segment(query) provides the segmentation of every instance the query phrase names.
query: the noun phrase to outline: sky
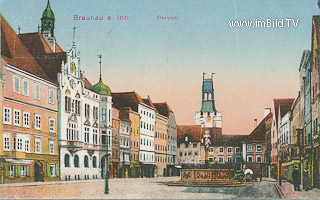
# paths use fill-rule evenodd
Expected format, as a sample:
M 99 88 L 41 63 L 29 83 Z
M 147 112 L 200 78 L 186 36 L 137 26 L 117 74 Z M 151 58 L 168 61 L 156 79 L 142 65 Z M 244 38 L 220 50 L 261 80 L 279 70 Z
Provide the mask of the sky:
M 223 134 L 248 134 L 254 129 L 254 119 L 262 120 L 264 108 L 273 108 L 273 99 L 284 98 L 296 98 L 299 90 L 299 67 L 303 50 L 310 50 L 311 44 L 312 16 L 320 14 L 316 0 L 266 0 L 262 1 L 250 0 L 160 0 L 139 0 L 133 1 L 125 0 L 51 0 L 51 6 L 55 14 L 55 36 L 62 49 L 66 50 L 72 45 L 73 35 L 73 27 L 76 27 L 75 36 L 76 45 L 81 55 L 81 68 L 92 84 L 98 83 L 99 75 L 99 63 L 98 54 L 102 53 L 102 75 L 104 83 L 108 85 L 113 92 L 135 91 L 144 98 L 149 95 L 153 102 L 167 102 L 174 112 L 178 125 L 193 125 L 195 112 L 200 110 L 201 104 L 202 73 L 215 73 L 214 78 L 215 102 L 217 110 L 222 113 L 222 126 Z M 43 12 L 47 4 L 47 0 L 0 0 L 0 11 L 17 33 L 21 26 L 21 33 L 36 32 Z M 297 27 L 292 26 L 283 28 L 275 27 L 262 28 L 252 27 L 230 27 L 229 21 L 234 20 L 261 20 L 266 21 L 267 19 L 274 20 L 299 19 Z M 102 21 L 84 21 L 74 20 L 74 15 L 83 16 L 94 16 L 103 17 Z M 159 20 L 158 16 L 175 18 L 172 20 Z M 118 16 L 127 16 L 129 20 L 116 20 Z M 107 20 L 109 15 L 113 20 Z

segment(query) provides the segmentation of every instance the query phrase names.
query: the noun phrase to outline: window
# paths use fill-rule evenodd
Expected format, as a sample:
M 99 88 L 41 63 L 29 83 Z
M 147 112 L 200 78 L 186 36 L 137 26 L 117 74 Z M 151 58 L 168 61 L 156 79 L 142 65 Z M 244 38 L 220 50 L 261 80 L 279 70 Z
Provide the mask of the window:
M 51 118 L 49 118 L 49 131 L 50 133 L 54 133 L 55 131 L 55 119 Z
M 64 163 L 65 167 L 70 167 L 70 156 L 67 154 L 65 154 L 64 159 Z
M 215 152 L 214 151 L 213 147 L 209 147 L 209 152 L 211 153 Z
M 191 156 L 192 155 L 192 151 L 189 151 L 188 154 L 188 156 Z
M 67 132 L 67 140 L 75 141 L 80 139 L 79 138 L 77 127 L 77 124 L 73 123 L 68 123 Z
M 21 167 L 20 165 L 21 171 L 21 176 L 27 176 L 28 172 L 27 174 L 27 170 L 28 170 L 26 165 L 22 165 Z
M 20 93 L 20 78 L 16 76 L 13 76 L 14 80 L 13 88 L 14 92 L 19 93 Z
M 20 126 L 20 112 L 21 114 L 20 110 L 15 110 L 15 108 L 13 114 L 14 112 L 14 125 L 19 126 Z
M 5 134 L 4 132 L 4 150 L 9 150 L 10 148 L 10 141 L 9 134 Z
M 198 156 L 198 152 L 196 150 L 194 153 L 194 156 Z
M 97 160 L 95 156 L 93 156 L 92 163 L 93 168 L 97 168 Z
M 84 140 L 85 138 L 85 143 L 89 143 L 89 137 L 90 139 L 89 134 L 89 128 L 85 127 L 84 130 L 85 130 L 84 135 L 85 133 L 85 137 Z
M 23 80 L 23 95 L 28 96 L 29 96 L 29 82 L 27 80 Z
M 230 154 L 232 153 L 232 147 L 227 147 L 227 153 Z
M 240 162 L 241 161 L 241 157 L 237 156 L 236 158 L 235 156 L 235 162 Z
M 256 152 L 262 152 L 262 145 L 261 144 L 257 144 L 256 147 Z
M 252 151 L 252 146 L 253 145 L 249 144 L 247 146 L 247 152 L 252 152 L 253 150 Z
M 11 108 L 8 108 L 4 107 L 3 117 L 4 123 L 5 124 L 11 124 L 12 123 L 11 119 L 12 121 L 11 114 Z
M 179 155 L 182 156 L 182 152 L 180 150 Z
M 50 164 L 50 176 L 56 176 L 56 165 L 54 164 Z
M 219 147 L 219 153 L 224 153 L 224 147 Z
M 49 99 L 48 100 L 49 104 L 54 104 L 54 90 L 50 89 L 48 90 L 49 94 Z
M 233 161 L 232 156 L 227 156 L 227 161 L 228 163 L 232 163 Z
M 10 165 L 9 168 L 9 177 L 15 177 L 16 175 L 16 166 L 14 165 Z
M 26 138 L 24 142 L 25 142 L 25 152 L 30 152 L 30 138 Z
M 253 156 L 249 155 L 251 156 L 247 156 L 247 161 L 248 163 L 252 163 L 253 161 Z
M 104 107 L 102 110 L 101 121 L 104 122 L 106 121 L 106 110 Z
M 98 130 L 97 129 L 93 129 L 93 144 L 98 144 Z
M 49 152 L 50 154 L 54 154 L 54 148 L 55 144 L 54 146 L 54 140 L 50 140 L 49 143 Z
M 30 113 L 28 112 L 23 112 L 23 127 L 29 128 L 30 118 Z
M 240 147 L 236 147 L 235 150 L 236 153 L 240 153 L 241 151 Z
M 41 115 L 35 114 L 35 129 L 37 130 L 41 130 Z
M 21 138 L 17 138 L 17 150 L 19 151 L 23 151 L 23 139 Z
M 41 139 L 40 138 L 36 138 L 35 141 L 35 153 L 41 153 Z
M 197 147 L 197 143 L 193 143 L 193 148 L 196 148 Z
M 36 99 L 40 99 L 40 85 L 36 84 L 35 83 L 34 88 L 35 92 L 34 97 Z
M 78 155 L 75 155 L 74 158 L 74 167 L 79 168 L 79 159 Z
M 84 158 L 84 166 L 85 168 L 89 168 L 89 160 L 87 155 L 85 155 Z
M 219 158 L 218 162 L 220 163 L 224 163 L 224 156 L 220 156 L 217 158 Z
M 256 155 L 256 161 L 257 163 L 261 163 L 262 161 L 262 156 L 260 155 Z

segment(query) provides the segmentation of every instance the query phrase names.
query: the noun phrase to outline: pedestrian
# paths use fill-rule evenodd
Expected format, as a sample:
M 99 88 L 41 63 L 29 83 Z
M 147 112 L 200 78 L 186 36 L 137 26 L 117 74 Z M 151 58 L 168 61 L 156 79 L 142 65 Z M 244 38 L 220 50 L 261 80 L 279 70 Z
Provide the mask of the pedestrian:
M 308 169 L 305 169 L 303 175 L 303 188 L 306 192 L 307 191 L 312 189 L 311 184 L 311 180 L 309 174 Z
M 300 191 L 300 174 L 298 168 L 298 166 L 295 166 L 293 171 L 292 174 L 293 182 L 294 186 L 294 190 L 296 191 Z

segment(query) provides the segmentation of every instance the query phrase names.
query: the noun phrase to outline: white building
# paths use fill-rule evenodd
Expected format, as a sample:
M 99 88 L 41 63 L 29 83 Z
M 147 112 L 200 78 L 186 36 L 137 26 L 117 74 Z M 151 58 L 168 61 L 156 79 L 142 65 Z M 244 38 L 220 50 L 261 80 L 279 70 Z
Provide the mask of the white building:
M 85 79 L 84 74 L 80 67 L 80 53 L 76 53 L 76 47 L 74 41 L 73 43 L 72 48 L 67 51 L 66 63 L 62 63 L 61 69 L 61 73 L 58 73 L 58 77 L 59 87 L 58 91 L 59 107 L 59 134 L 60 158 L 61 180 L 75 180 L 94 179 L 101 178 L 100 161 L 100 123 L 99 118 L 100 95 L 90 90 L 91 85 L 88 80 Z
M 196 112 L 195 115 L 195 125 L 200 125 L 203 127 L 210 128 L 215 127 L 219 128 L 223 125 L 221 125 L 222 121 L 222 117 L 221 113 L 216 110 L 215 105 L 214 95 L 213 82 L 213 75 L 212 73 L 211 78 L 207 79 L 204 78 L 204 72 L 203 76 L 202 93 L 202 103 L 200 112 Z
M 290 144 L 292 143 L 291 132 L 291 125 L 290 120 L 291 112 L 289 111 L 281 118 L 280 125 L 280 136 L 278 140 L 280 141 L 280 144 Z

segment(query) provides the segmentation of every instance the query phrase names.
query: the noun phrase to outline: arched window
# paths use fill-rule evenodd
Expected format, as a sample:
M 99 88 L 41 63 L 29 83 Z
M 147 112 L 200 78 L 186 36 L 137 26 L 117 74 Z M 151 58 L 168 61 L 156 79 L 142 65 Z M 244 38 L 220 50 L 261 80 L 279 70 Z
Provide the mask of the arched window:
M 84 167 L 87 168 L 89 167 L 89 160 L 87 155 L 85 155 L 84 158 Z
M 74 167 L 79 168 L 79 159 L 78 155 L 75 155 L 74 158 Z
M 97 168 L 97 163 L 96 158 L 97 157 L 93 156 L 93 162 L 92 160 L 93 164 L 92 162 L 93 166 L 92 164 L 93 168 Z
M 64 161 L 65 167 L 70 167 L 70 158 L 68 154 L 65 154 Z

